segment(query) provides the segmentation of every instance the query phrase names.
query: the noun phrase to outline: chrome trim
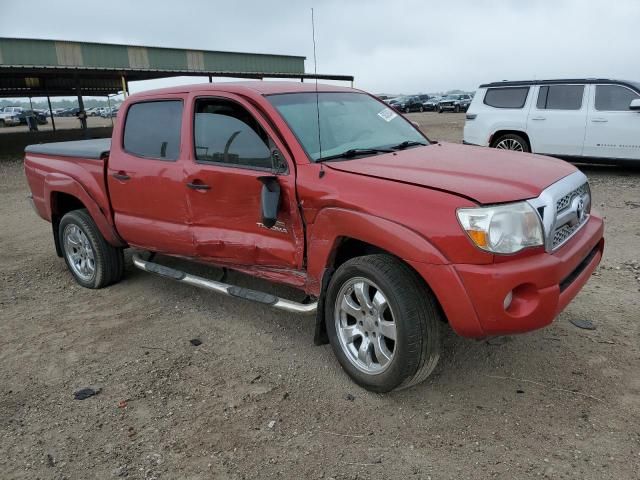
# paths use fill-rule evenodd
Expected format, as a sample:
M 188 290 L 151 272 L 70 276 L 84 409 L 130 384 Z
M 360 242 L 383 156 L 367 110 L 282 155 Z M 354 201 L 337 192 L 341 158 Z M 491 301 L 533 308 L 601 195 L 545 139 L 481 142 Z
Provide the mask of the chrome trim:
M 588 221 L 591 208 L 591 194 L 587 177 L 580 171 L 576 171 L 546 188 L 537 198 L 527 201 L 536 210 L 542 222 L 545 242 L 545 250 L 550 253 L 558 249 L 577 233 Z M 558 243 L 554 243 L 554 237 L 568 226 L 573 230 Z
M 231 294 L 229 290 L 235 287 L 232 285 L 207 279 L 186 273 L 180 272 L 185 274 L 179 279 L 174 280 L 225 295 L 240 298 L 246 298 Z M 312 314 L 317 311 L 318 301 L 307 304 L 299 303 L 277 297 L 277 301 L 269 306 L 275 308 L 293 313 L 306 314 Z M 147 269 L 147 266 L 157 264 L 142 259 L 136 252 L 132 257 L 134 266 L 142 270 L 154 273 Z

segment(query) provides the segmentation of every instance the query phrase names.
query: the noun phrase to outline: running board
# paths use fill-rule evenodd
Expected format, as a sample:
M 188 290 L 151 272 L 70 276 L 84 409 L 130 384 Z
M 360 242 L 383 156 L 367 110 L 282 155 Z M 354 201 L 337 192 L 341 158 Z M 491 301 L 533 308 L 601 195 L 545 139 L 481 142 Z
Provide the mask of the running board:
M 132 257 L 134 266 L 142 270 L 162 276 L 170 279 L 230 296 L 252 301 L 273 307 L 282 310 L 295 313 L 308 314 L 312 314 L 317 311 L 318 301 L 307 304 L 298 303 L 278 297 L 274 295 L 207 279 L 149 261 L 143 260 L 136 252 Z

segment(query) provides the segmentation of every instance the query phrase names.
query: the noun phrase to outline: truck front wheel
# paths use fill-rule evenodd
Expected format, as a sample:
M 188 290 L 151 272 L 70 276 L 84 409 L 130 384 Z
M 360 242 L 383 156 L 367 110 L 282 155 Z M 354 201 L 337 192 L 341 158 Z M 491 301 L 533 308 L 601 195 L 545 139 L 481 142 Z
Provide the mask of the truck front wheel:
M 59 236 L 65 262 L 77 282 L 83 287 L 95 289 L 102 288 L 117 282 L 122 278 L 124 266 L 123 250 L 107 243 L 87 211 L 83 209 L 69 212 L 62 217 L 59 226 Z
M 366 389 L 377 392 L 385 392 L 414 385 L 426 379 L 438 363 L 441 347 L 441 315 L 434 297 L 422 280 L 411 268 L 393 256 L 381 254 L 352 258 L 338 268 L 329 283 L 326 297 L 325 320 L 330 342 L 341 366 L 354 381 Z

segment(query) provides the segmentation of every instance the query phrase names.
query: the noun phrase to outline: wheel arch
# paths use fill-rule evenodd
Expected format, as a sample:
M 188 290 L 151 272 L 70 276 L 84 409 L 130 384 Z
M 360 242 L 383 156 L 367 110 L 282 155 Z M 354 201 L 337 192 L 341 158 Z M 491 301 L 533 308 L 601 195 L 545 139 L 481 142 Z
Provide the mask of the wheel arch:
M 408 266 L 421 280 L 439 302 L 436 294 L 421 274 L 408 261 L 417 261 L 436 264 L 447 264 L 445 257 L 426 239 L 410 229 L 385 219 L 358 212 L 335 208 L 328 208 L 319 213 L 309 231 L 308 277 L 307 292 L 319 297 L 314 342 L 318 345 L 328 343 L 324 320 L 325 310 L 325 293 L 330 280 L 335 270 L 348 260 L 355 257 L 373 254 L 387 254 L 397 258 Z
M 531 141 L 528 135 L 525 131 L 516 129 L 500 129 L 495 132 L 490 136 L 489 145 L 492 149 L 496 141 L 502 136 L 512 134 L 521 136 L 527 143 L 531 152 L 532 146 Z
M 45 180 L 45 193 L 44 198 L 48 199 L 47 214 L 52 223 L 57 255 L 61 254 L 57 229 L 60 220 L 67 212 L 83 208 L 86 209 L 107 242 L 115 247 L 125 247 L 126 243 L 118 234 L 104 210 L 87 192 L 78 181 L 66 175 L 53 174 L 47 176 Z

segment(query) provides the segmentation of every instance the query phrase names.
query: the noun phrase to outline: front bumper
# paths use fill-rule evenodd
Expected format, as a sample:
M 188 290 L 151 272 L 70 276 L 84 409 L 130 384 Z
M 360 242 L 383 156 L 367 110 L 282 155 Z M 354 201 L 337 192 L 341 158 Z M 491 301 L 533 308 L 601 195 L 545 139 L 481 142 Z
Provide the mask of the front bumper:
M 16 126 L 21 124 L 19 123 L 21 123 L 19 119 L 7 118 L 5 118 L 4 121 L 5 125 L 8 126 Z
M 439 300 L 452 328 L 462 336 L 476 338 L 525 332 L 548 326 L 573 299 L 588 280 L 602 258 L 604 243 L 602 218 L 592 214 L 588 222 L 579 233 L 553 254 L 541 253 L 514 260 L 484 265 L 472 265 L 468 264 L 429 266 L 417 262 L 412 264 L 430 285 Z M 514 297 L 509 307 L 505 309 L 504 301 L 510 291 Z

